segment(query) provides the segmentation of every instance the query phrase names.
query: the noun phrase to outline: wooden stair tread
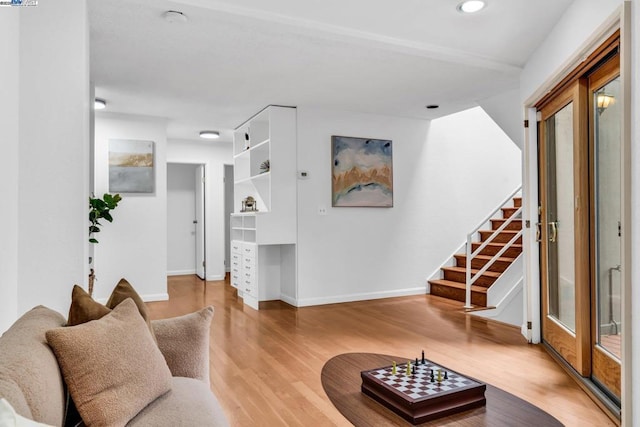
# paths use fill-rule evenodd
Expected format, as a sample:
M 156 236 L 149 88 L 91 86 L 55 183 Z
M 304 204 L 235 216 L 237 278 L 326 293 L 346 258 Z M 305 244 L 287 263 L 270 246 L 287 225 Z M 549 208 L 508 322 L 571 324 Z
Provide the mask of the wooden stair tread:
M 442 279 L 435 279 L 429 281 L 430 284 L 434 284 L 464 290 L 466 290 L 466 284 Z M 487 288 L 481 286 L 471 285 L 471 291 L 481 293 L 487 294 Z
M 490 247 L 488 246 L 497 247 L 504 247 L 509 242 L 488 242 L 485 247 Z M 511 248 L 522 249 L 522 244 L 515 243 L 509 246 Z M 478 246 L 479 247 L 483 242 L 472 242 L 474 246 Z
M 489 261 L 494 257 L 490 255 L 477 255 L 472 259 L 481 259 Z M 511 262 L 515 261 L 515 258 L 507 257 L 499 257 L 494 261 Z M 453 256 L 457 258 L 460 257 L 465 257 L 466 259 L 466 254 L 457 254 Z
M 466 274 L 466 269 L 467 268 L 463 267 L 451 266 L 453 267 L 442 267 L 441 270 L 445 270 L 461 272 Z M 483 275 L 498 278 L 503 273 L 491 271 L 486 270 L 483 274 Z M 481 270 L 477 269 L 471 269 L 472 274 L 476 274 L 476 273 Z

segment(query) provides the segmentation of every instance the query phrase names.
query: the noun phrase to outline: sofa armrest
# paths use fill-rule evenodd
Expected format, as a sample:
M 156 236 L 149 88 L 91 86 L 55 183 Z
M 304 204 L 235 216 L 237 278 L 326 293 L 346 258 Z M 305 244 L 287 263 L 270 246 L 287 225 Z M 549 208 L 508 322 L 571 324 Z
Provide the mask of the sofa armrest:
M 171 372 L 174 377 L 185 377 L 199 379 L 209 385 L 209 357 L 210 327 L 214 312 L 213 307 L 209 306 L 197 312 L 173 318 L 157 320 L 153 320 L 151 324 L 157 339 L 158 346 L 166 361 Z

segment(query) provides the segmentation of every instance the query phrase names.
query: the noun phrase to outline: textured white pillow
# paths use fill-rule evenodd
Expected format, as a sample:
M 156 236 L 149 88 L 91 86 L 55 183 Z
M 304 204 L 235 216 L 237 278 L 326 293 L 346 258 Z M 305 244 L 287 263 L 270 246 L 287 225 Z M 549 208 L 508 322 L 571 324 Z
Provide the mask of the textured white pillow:
M 52 427 L 45 424 L 39 423 L 28 419 L 21 416 L 17 414 L 7 400 L 1 397 L 0 402 L 0 427 Z

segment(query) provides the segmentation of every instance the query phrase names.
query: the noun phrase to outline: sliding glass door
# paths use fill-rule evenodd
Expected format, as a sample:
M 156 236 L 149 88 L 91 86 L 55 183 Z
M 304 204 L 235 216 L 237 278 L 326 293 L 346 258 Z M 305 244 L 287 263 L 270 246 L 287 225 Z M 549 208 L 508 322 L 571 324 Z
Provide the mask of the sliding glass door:
M 587 66 L 575 73 L 539 105 L 539 165 L 540 189 L 542 328 L 543 341 L 573 368 L 577 374 L 592 382 L 619 405 L 621 365 L 621 336 L 624 326 L 621 319 L 622 255 L 623 231 L 621 225 L 621 215 L 624 199 L 621 189 L 622 142 L 621 138 L 622 110 L 617 44 L 612 43 L 608 50 L 604 50 Z

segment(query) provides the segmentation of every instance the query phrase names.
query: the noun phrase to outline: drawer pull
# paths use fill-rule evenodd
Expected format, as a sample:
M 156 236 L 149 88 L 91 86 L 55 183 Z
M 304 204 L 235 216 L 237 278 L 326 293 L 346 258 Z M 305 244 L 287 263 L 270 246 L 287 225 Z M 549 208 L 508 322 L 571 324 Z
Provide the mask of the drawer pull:
M 246 288 L 245 290 L 246 292 L 250 292 L 251 291 L 250 288 Z

